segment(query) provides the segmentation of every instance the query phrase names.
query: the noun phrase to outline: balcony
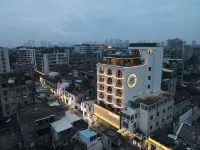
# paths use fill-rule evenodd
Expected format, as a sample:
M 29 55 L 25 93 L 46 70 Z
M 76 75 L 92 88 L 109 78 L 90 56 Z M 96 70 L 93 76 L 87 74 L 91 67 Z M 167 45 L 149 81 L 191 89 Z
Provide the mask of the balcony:
M 112 96 L 108 95 L 106 101 L 106 103 L 112 104 Z
M 112 85 L 112 78 L 109 77 L 107 80 L 107 84 L 110 85 Z
M 113 56 L 107 56 L 106 58 L 107 60 L 102 62 L 102 63 L 112 65 L 124 67 L 131 67 L 135 66 L 144 65 L 144 60 L 141 60 L 140 55 L 134 55 L 136 56 L 130 55 L 119 56 L 115 56 L 111 55 Z
M 118 78 L 122 78 L 123 76 L 123 74 L 121 70 L 118 70 L 116 74 L 117 79 Z
M 107 70 L 107 74 L 108 76 L 112 76 L 112 70 L 110 68 Z
M 100 100 L 104 100 L 104 93 L 102 92 L 99 93 L 99 98 Z
M 112 94 L 112 88 L 110 86 L 107 88 L 107 92 L 108 94 Z
M 104 67 L 100 67 L 99 70 L 99 74 L 104 74 Z
M 119 89 L 116 90 L 116 95 L 114 96 L 119 97 L 121 98 L 122 96 L 122 91 Z
M 116 101 L 116 106 L 120 108 L 122 107 L 122 99 L 117 98 Z
M 121 88 L 122 90 L 122 81 L 121 80 L 117 80 L 116 83 L 115 87 L 117 88 Z
M 99 90 L 102 91 L 104 91 L 104 85 L 102 84 L 99 85 Z
M 104 82 L 104 76 L 99 76 L 99 82 Z

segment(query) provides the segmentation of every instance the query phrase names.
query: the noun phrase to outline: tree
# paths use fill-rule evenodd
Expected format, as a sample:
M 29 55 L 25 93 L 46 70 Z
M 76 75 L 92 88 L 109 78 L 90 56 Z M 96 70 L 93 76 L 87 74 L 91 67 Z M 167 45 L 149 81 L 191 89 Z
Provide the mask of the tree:
M 66 74 L 70 73 L 71 69 L 67 64 L 56 64 L 52 70 L 56 72 L 59 72 L 61 74 Z

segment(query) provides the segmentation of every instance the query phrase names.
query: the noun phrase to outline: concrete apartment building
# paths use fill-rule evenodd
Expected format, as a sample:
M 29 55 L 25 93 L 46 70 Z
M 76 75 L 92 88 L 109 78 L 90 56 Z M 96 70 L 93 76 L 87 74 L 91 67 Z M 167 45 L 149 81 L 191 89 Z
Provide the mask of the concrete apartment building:
M 177 86 L 181 86 L 183 81 L 184 66 L 183 63 L 184 65 L 183 59 L 168 59 L 167 61 L 163 63 L 163 68 L 169 69 L 170 70 L 174 70 L 176 73 L 177 81 L 176 85 L 177 83 Z
M 64 48 L 52 47 L 54 48 L 49 48 L 37 49 L 36 52 L 36 57 L 37 71 L 42 72 L 40 73 L 46 74 L 52 71 L 53 70 L 56 64 L 69 64 L 69 50 Z
M 194 45 L 193 47 L 192 45 L 192 51 L 193 53 L 192 58 L 193 62 L 192 63 L 194 73 L 195 72 L 200 71 L 200 45 Z
M 87 44 L 83 44 L 81 45 L 75 45 L 74 48 L 74 52 L 85 54 L 86 53 L 90 53 L 94 52 L 101 51 L 104 49 L 104 45 L 100 45 L 92 44 L 93 45 Z
M 33 82 L 31 77 L 30 76 L 30 75 L 23 73 L 8 73 L 6 74 L 2 74 L 0 77 L 0 92 L 1 112 L 3 117 L 8 117 L 16 113 L 18 109 L 18 108 L 23 107 L 29 104 L 34 103 L 33 90 Z
M 171 92 L 169 93 L 175 94 L 176 90 L 176 81 L 177 83 L 176 71 L 164 68 L 162 70 L 162 76 L 161 89 L 164 91 Z
M 36 66 L 36 60 L 35 53 L 35 49 L 25 48 L 21 48 L 17 49 L 17 61 L 19 65 L 27 65 Z
M 10 64 L 8 52 L 9 51 L 8 48 L 0 47 L 0 73 L 3 73 L 10 72 Z
M 163 43 L 132 43 L 129 45 L 130 55 L 115 55 L 111 57 L 107 56 L 107 63 L 101 63 L 97 64 L 97 104 L 94 104 L 94 115 L 100 118 L 109 123 L 119 130 L 124 128 L 132 132 L 136 131 L 137 128 L 143 133 L 148 134 L 156 130 L 162 126 L 172 121 L 173 99 L 173 95 L 167 92 L 161 91 L 162 64 L 163 52 Z
M 183 59 L 184 51 L 184 45 L 185 47 L 184 41 L 180 40 L 182 39 L 175 38 L 177 39 L 168 39 L 167 44 L 164 49 L 165 49 L 164 52 L 168 52 L 170 54 L 168 55 L 167 56 L 169 56 L 169 58 L 174 59 Z M 165 57 L 166 55 L 164 54 Z
M 71 111 L 66 111 L 65 114 L 66 115 L 59 120 L 55 121 L 51 123 L 51 128 L 52 146 L 55 148 L 64 147 L 68 147 L 71 140 L 72 142 L 74 138 L 75 140 L 79 134 L 79 131 L 82 130 L 86 129 L 88 128 L 88 124 L 79 117 L 73 113 L 69 112 Z
M 18 120 L 20 124 L 21 130 L 21 134 L 23 138 L 23 148 L 25 149 L 38 148 L 36 147 L 49 146 L 51 143 L 51 139 L 50 137 L 51 133 L 50 131 L 51 127 L 50 123 L 55 121 L 58 120 L 65 115 L 64 111 L 60 108 L 55 106 L 51 106 L 51 107 L 45 104 L 40 103 L 36 103 L 36 104 L 29 105 L 20 109 L 18 116 Z

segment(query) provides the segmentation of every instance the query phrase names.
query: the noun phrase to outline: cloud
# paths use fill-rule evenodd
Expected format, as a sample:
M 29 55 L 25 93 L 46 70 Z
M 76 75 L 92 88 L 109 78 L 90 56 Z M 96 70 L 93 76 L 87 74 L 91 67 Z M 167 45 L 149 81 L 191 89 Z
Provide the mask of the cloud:
M 0 44 L 5 43 L 9 40 L 16 41 L 14 37 L 19 36 L 18 40 L 24 41 L 30 39 L 51 39 L 57 41 L 72 40 L 76 41 L 89 40 L 102 40 L 106 38 L 113 38 L 117 37 L 134 41 L 143 39 L 148 40 L 165 40 L 168 38 L 172 38 L 179 37 L 188 40 L 199 39 L 200 35 L 196 34 L 200 29 L 200 9 L 198 9 L 200 2 L 199 0 L 194 0 L 190 1 L 186 0 L 170 0 L 166 1 L 154 0 L 151 1 L 147 0 L 128 0 L 124 1 L 120 0 L 74 0 L 76 1 L 68 0 L 10 0 L 0 0 L 0 16 L 1 20 L 0 25 Z

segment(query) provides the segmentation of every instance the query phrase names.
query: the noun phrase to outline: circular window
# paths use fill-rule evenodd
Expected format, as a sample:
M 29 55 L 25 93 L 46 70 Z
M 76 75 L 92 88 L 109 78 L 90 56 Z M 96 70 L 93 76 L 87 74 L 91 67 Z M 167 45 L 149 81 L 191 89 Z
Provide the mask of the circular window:
M 129 88 L 133 88 L 135 86 L 137 79 L 135 74 L 130 74 L 132 75 L 129 75 L 127 82 Z

